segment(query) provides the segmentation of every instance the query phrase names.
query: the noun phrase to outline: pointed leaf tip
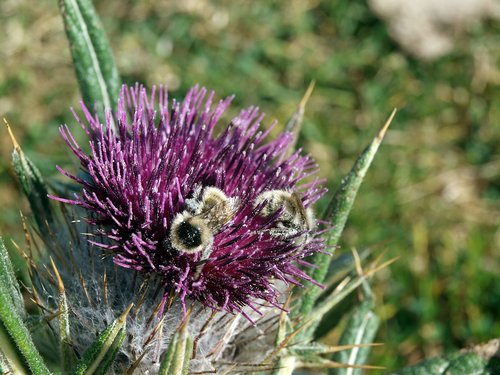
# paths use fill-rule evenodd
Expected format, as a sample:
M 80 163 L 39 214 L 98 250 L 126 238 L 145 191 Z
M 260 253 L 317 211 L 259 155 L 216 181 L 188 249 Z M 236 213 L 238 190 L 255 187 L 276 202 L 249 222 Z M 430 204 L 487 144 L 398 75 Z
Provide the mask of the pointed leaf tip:
M 295 152 L 296 145 L 301 129 L 305 111 L 305 107 L 313 91 L 315 85 L 315 81 L 311 81 L 307 89 L 300 102 L 296 109 L 288 121 L 285 126 L 285 131 L 292 135 L 292 139 L 287 147 L 287 151 L 286 155 L 289 156 Z
M 129 304 L 125 310 L 120 316 L 118 319 L 118 321 L 121 325 L 122 324 L 125 322 L 128 315 L 132 308 L 133 308 L 134 304 L 133 302 Z
M 306 105 L 311 96 L 315 86 L 315 81 L 313 80 L 309 85 L 305 92 L 296 109 L 288 121 L 285 126 L 285 130 L 293 134 L 294 135 L 295 142 L 301 127 Z
M 312 80 L 309 85 L 302 99 L 299 104 L 299 108 L 305 108 L 306 105 L 312 94 L 312 93 L 314 90 L 316 82 L 315 80 Z
M 64 294 L 65 290 L 64 284 L 62 278 L 61 278 L 59 273 L 57 267 L 54 262 L 52 256 L 50 256 L 50 258 L 51 264 L 55 274 L 58 284 L 59 293 Z
M 3 120 L 6 127 L 10 138 L 16 151 L 19 152 L 20 150 L 20 146 L 17 141 L 8 122 L 4 117 Z
M 397 112 L 397 108 L 394 108 L 386 122 L 381 129 L 378 134 L 376 138 L 379 142 L 379 143 L 382 142 L 383 139 L 385 135 Z

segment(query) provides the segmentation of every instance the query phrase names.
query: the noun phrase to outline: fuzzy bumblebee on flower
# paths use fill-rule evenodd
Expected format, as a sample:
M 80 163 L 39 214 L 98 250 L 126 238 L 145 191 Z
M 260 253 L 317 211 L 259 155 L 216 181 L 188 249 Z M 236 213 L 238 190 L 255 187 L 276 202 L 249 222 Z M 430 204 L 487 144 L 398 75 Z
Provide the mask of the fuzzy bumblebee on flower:
M 57 168 L 74 182 L 49 195 L 36 168 L 15 142 L 14 164 L 35 214 L 36 226 L 47 250 L 40 257 L 51 261 L 50 272 L 40 272 L 31 249 L 28 255 L 32 287 L 27 290 L 40 309 L 48 314 L 47 332 L 58 347 L 53 359 L 65 373 L 155 373 L 166 374 L 197 373 L 291 373 L 297 367 L 337 364 L 328 358 L 332 349 L 311 340 L 321 317 L 364 281 L 362 277 L 343 279 L 343 289 L 326 290 L 324 302 L 317 303 L 330 255 L 327 241 L 340 234 L 346 215 L 340 215 L 337 227 L 322 230 L 311 207 L 326 191 L 315 176 L 316 164 L 300 151 L 290 152 L 295 134 L 286 130 L 270 141 L 270 129 L 260 125 L 263 117 L 255 107 L 246 108 L 226 123 L 222 118 L 232 98 L 213 103 L 215 94 L 198 87 L 193 87 L 182 101 L 170 100 L 164 87 L 149 92 L 142 86 L 122 87 L 116 112 L 107 111 L 105 117 L 91 111 L 82 103 L 83 116 L 74 115 L 88 138 L 88 147 L 78 145 L 68 124 L 60 128 L 62 137 L 79 160 L 80 170 L 73 174 Z M 365 171 L 380 142 L 380 137 L 367 149 L 344 185 L 356 189 L 360 182 L 356 177 Z M 26 315 L 17 286 L 12 298 L 22 316 Z M 328 209 L 338 209 L 345 198 L 337 193 Z M 369 304 L 360 311 L 377 325 Z M 288 128 L 293 130 L 304 107 L 300 107 Z M 63 204 L 58 214 L 48 197 Z M 363 342 L 341 348 L 364 350 Z M 33 350 L 42 345 L 35 333 Z M 356 363 L 345 363 L 340 366 L 363 366 Z
M 279 306 L 279 292 L 273 280 L 279 280 L 288 285 L 298 285 L 300 279 L 311 279 L 296 266 L 305 257 L 324 249 L 324 239 L 315 236 L 316 224 L 310 207 L 325 191 L 317 180 L 301 185 L 301 181 L 315 172 L 316 166 L 310 158 L 298 152 L 285 156 L 293 135 L 285 132 L 272 141 L 267 141 L 269 130 L 262 130 L 262 116 L 255 107 L 243 110 L 217 133 L 215 128 L 232 98 L 222 100 L 212 109 L 213 92 L 207 97 L 206 90 L 196 87 L 190 90 L 183 101 L 168 103 L 168 94 L 163 88 L 149 95 L 142 86 L 122 87 L 116 119 L 110 114 L 104 125 L 83 106 L 85 118 L 81 123 L 89 137 L 90 155 L 75 142 L 68 125 L 62 128 L 62 135 L 81 164 L 81 178 L 62 171 L 83 187 L 72 199 L 54 198 L 63 202 L 83 207 L 93 232 L 103 238 L 102 242 L 91 239 L 92 243 L 104 249 L 103 254 L 112 256 L 116 265 L 159 278 L 164 288 L 164 303 L 171 293 L 178 295 L 184 307 L 187 298 L 198 301 L 210 308 L 246 314 L 243 307 L 249 306 L 258 311 L 257 303 L 265 302 Z M 156 95 L 160 101 L 155 109 Z

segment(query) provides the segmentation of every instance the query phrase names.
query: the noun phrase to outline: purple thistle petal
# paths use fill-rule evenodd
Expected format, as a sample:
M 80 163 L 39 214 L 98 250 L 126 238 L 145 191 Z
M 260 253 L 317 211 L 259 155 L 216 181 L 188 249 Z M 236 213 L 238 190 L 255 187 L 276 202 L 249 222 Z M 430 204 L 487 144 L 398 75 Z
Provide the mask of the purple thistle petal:
M 308 178 L 317 172 L 316 163 L 298 151 L 287 158 L 286 150 L 293 138 L 290 133 L 282 133 L 274 140 L 266 141 L 271 129 L 261 130 L 262 115 L 256 106 L 245 109 L 217 134 L 215 129 L 232 99 L 228 98 L 213 105 L 214 92 L 196 86 L 189 91 L 182 102 L 174 100 L 169 105 L 168 92 L 163 87 L 151 89 L 150 96 L 142 85 L 137 84 L 131 88 L 122 87 L 115 118 L 108 111 L 105 125 L 81 103 L 84 119 L 75 116 L 89 138 L 90 154 L 86 153 L 77 143 L 67 125 L 60 128 L 62 137 L 79 160 L 85 177 L 77 177 L 58 167 L 60 172 L 81 185 L 83 191 L 72 198 L 51 197 L 64 203 L 82 206 L 88 211 L 87 221 L 96 228 L 97 233 L 109 239 L 109 244 L 92 242 L 113 256 L 114 262 L 119 266 L 158 276 L 165 287 L 165 300 L 171 292 L 177 293 L 184 307 L 186 298 L 197 300 L 212 308 L 241 313 L 243 307 L 258 308 L 254 305 L 259 299 L 276 306 L 279 293 L 272 279 L 296 285 L 302 280 L 313 282 L 298 266 L 308 265 L 303 258 L 316 252 L 324 252 L 325 244 L 312 228 L 302 230 L 286 239 L 272 234 L 282 210 L 268 217 L 260 216 L 262 207 L 253 205 L 260 193 L 274 190 L 299 192 L 305 210 L 325 193 L 321 180 Z M 211 226 L 211 243 L 205 246 L 208 253 L 182 251 L 171 243 L 172 224 L 179 213 L 185 212 L 198 187 L 215 187 L 239 204 L 230 219 L 220 227 Z M 116 123 L 116 132 L 110 125 Z M 308 240 L 303 240 L 306 231 Z

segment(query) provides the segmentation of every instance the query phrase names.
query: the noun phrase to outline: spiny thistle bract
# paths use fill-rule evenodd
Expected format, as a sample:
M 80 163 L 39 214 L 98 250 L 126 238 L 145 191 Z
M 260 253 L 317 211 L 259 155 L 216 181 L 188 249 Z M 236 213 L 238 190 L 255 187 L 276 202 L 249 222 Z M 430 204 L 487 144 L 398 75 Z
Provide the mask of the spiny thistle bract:
M 81 185 L 83 190 L 72 197 L 52 197 L 60 201 L 86 208 L 86 220 L 104 241 L 89 240 L 112 257 L 116 265 L 158 277 L 164 287 L 163 304 L 171 294 L 179 295 L 183 308 L 187 297 L 214 309 L 241 313 L 250 318 L 242 308 L 248 306 L 256 310 L 262 301 L 274 305 L 278 304 L 279 291 L 274 280 L 280 280 L 287 284 L 299 284 L 301 279 L 312 281 L 297 265 L 305 263 L 302 258 L 324 249 L 323 239 L 315 236 L 316 226 L 309 207 L 326 192 L 318 179 L 299 184 L 317 170 L 315 163 L 298 151 L 287 157 L 288 146 L 294 137 L 285 131 L 271 141 L 265 142 L 271 129 L 262 132 L 260 123 L 263 117 L 255 106 L 243 110 L 225 126 L 216 129 L 224 112 L 230 104 L 231 98 L 221 100 L 213 109 L 212 102 L 214 93 L 207 95 L 205 88 L 193 87 L 181 103 L 173 99 L 170 107 L 166 89 L 153 90 L 149 96 L 144 86 L 122 87 L 116 114 L 108 113 L 104 124 L 82 104 L 84 119 L 77 119 L 89 137 L 90 154 L 86 153 L 76 142 L 68 126 L 61 127 L 62 136 L 80 161 L 84 174 L 77 176 L 58 169 Z

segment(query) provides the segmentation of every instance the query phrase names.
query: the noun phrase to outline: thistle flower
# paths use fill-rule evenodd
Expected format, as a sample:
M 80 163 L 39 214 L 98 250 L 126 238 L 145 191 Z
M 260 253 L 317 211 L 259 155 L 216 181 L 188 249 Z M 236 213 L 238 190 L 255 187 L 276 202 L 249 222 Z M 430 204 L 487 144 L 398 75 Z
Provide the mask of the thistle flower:
M 287 156 L 287 147 L 293 138 L 289 132 L 281 133 L 273 141 L 264 142 L 272 129 L 261 130 L 262 115 L 256 107 L 244 109 L 217 133 L 216 126 L 233 98 L 228 98 L 212 106 L 214 93 L 198 87 L 192 88 L 181 103 L 173 99 L 170 107 L 166 89 L 152 90 L 150 97 L 143 86 L 122 87 L 116 114 L 108 113 L 104 124 L 82 104 L 84 120 L 74 114 L 89 137 L 90 153 L 86 153 L 76 142 L 68 126 L 61 127 L 62 136 L 80 162 L 85 176 L 75 176 L 58 167 L 61 172 L 81 185 L 82 190 L 71 198 L 51 197 L 60 201 L 85 208 L 88 214 L 86 220 L 103 241 L 89 240 L 111 256 L 116 265 L 159 278 L 164 287 L 163 306 L 172 293 L 177 293 L 184 309 L 187 297 L 213 309 L 246 314 L 242 307 L 258 308 L 257 304 L 264 301 L 272 305 L 278 304 L 279 291 L 274 280 L 280 280 L 287 284 L 299 284 L 301 280 L 311 280 L 298 266 L 306 263 L 303 258 L 324 248 L 323 240 L 315 235 L 316 226 L 310 207 L 325 191 L 318 179 L 303 182 L 318 169 L 314 162 L 299 151 Z

